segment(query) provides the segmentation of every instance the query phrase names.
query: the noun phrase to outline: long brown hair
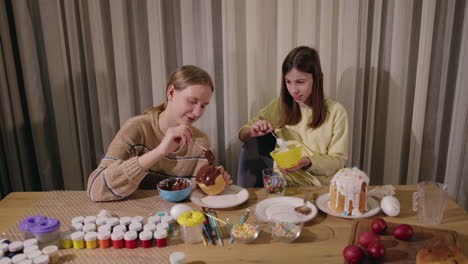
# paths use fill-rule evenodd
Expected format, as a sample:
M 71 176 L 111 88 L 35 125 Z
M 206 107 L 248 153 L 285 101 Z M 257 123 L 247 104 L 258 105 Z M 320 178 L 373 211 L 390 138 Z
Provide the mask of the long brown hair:
M 305 104 L 312 108 L 313 114 L 312 120 L 308 127 L 312 128 L 316 128 L 321 126 L 325 120 L 327 112 L 323 89 L 323 75 L 319 55 L 315 49 L 305 46 L 299 46 L 290 51 L 283 62 L 282 67 L 282 74 L 280 100 L 281 114 L 279 123 L 279 127 L 283 127 L 286 125 L 295 125 L 302 119 L 300 105 L 296 102 L 288 91 L 285 80 L 285 75 L 293 69 L 295 68 L 299 71 L 312 74 L 313 85 L 311 95 L 305 100 Z
M 162 104 L 158 106 L 149 109 L 144 112 L 146 113 L 156 111 L 162 111 L 166 109 L 168 100 L 167 97 L 167 91 L 172 84 L 178 92 L 183 90 L 189 86 L 196 85 L 208 85 L 213 93 L 214 87 L 212 80 L 210 76 L 207 72 L 200 68 L 196 66 L 192 65 L 184 65 L 173 72 L 170 76 L 166 86 L 166 101 Z

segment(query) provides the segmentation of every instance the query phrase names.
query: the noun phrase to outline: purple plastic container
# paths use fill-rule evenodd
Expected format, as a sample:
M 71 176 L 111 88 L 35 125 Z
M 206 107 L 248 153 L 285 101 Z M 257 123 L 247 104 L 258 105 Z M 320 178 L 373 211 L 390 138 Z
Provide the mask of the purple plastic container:
M 37 225 L 33 227 L 32 227 L 31 231 L 35 236 L 35 237 L 39 242 L 39 243 L 42 247 L 50 245 L 54 245 L 59 246 L 60 239 L 59 234 L 59 230 L 61 225 L 59 220 L 54 218 L 49 218 Z
M 30 238 L 34 238 L 34 236 L 31 229 L 35 226 L 43 222 L 47 219 L 45 216 L 39 215 L 35 215 L 24 219 L 19 225 L 24 235 L 25 240 Z

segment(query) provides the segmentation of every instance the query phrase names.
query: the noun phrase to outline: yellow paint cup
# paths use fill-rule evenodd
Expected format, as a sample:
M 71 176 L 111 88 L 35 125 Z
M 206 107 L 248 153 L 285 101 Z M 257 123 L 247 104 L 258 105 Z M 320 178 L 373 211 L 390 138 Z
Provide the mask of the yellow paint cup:
M 280 168 L 284 169 L 293 167 L 298 165 L 302 157 L 302 149 L 303 149 L 302 145 L 290 145 L 288 146 L 289 150 L 288 151 L 280 152 L 283 150 L 279 149 L 276 149 L 270 153 L 271 157 L 273 158 Z

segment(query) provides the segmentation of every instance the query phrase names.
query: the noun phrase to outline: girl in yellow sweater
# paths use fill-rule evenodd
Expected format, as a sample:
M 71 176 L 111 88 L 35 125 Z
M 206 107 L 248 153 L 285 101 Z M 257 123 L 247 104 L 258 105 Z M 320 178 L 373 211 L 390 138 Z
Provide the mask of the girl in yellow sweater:
M 274 130 L 278 136 L 289 144 L 304 144 L 303 157 L 295 167 L 281 170 L 287 181 L 288 186 L 321 186 L 328 185 L 334 173 L 344 166 L 347 159 L 348 145 L 348 119 L 346 111 L 340 103 L 324 96 L 323 87 L 323 75 L 318 54 L 315 50 L 309 47 L 302 46 L 294 49 L 288 54 L 282 65 L 281 93 L 279 97 L 262 109 L 258 115 L 239 130 L 239 137 L 243 142 L 254 137 L 262 136 Z
M 171 75 L 166 88 L 167 101 L 163 104 L 148 110 L 142 115 L 131 118 L 125 123 L 111 143 L 105 157 L 101 161 L 97 169 L 92 172 L 88 181 L 88 195 L 92 201 L 106 201 L 122 199 L 130 195 L 139 188 L 145 188 L 156 189 L 157 182 L 170 177 L 187 177 L 194 176 L 200 168 L 208 163 L 202 148 L 210 149 L 210 143 L 207 134 L 191 125 L 200 119 L 210 101 L 214 89 L 212 81 L 208 73 L 195 66 L 188 65 L 178 69 Z M 230 176 L 221 168 L 225 181 L 231 183 Z

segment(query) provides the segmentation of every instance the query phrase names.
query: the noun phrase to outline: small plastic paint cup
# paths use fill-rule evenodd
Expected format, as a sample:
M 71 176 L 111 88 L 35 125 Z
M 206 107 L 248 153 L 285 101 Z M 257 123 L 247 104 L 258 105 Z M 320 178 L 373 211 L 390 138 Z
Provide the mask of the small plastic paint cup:
M 129 227 L 129 231 L 133 231 L 137 232 L 137 235 L 142 229 L 142 224 L 138 222 L 134 222 L 130 224 Z
M 32 246 L 24 247 L 23 252 L 24 254 L 28 254 L 28 253 L 36 250 L 40 250 L 39 249 L 38 245 L 30 245 Z
M 0 258 L 0 264 L 11 264 L 11 259 L 7 257 L 2 257 L 4 258 Z
M 113 232 L 119 231 L 120 232 L 124 233 L 128 231 L 126 226 L 124 225 L 120 225 L 120 224 L 118 225 L 113 228 Z
M 31 230 L 35 237 L 38 241 L 39 242 L 39 246 L 54 244 L 54 245 L 59 246 L 60 240 L 59 234 L 60 225 L 61 227 L 60 221 L 54 218 L 50 218 L 33 227 L 32 228 Z
M 111 218 L 112 216 L 112 215 L 108 210 L 104 209 L 100 211 L 98 215 L 98 217 L 101 216 L 108 218 Z
M 97 233 L 95 232 L 88 232 L 90 233 L 86 233 L 84 239 L 86 244 L 86 248 L 89 249 L 93 249 L 97 248 Z
M 22 261 L 18 264 L 34 264 L 33 261 L 34 260 L 28 259 Z
M 14 256 L 13 255 L 13 259 L 12 257 L 11 260 L 13 264 L 17 264 L 21 262 L 22 261 L 27 259 L 26 255 L 21 253 L 22 254 L 18 254 Z
M 72 217 L 71 223 L 74 224 L 84 224 L 84 217 L 82 216 L 77 216 L 73 218 Z
M 111 236 L 112 244 L 115 249 L 120 249 L 124 247 L 124 233 L 119 231 L 114 231 Z
M 70 231 L 64 231 L 66 232 L 62 232 L 60 236 L 61 236 L 61 248 L 66 249 L 72 248 L 73 246 L 73 242 L 71 238 L 71 236 L 72 232 Z
M 38 243 L 37 239 L 33 238 L 29 239 L 28 239 L 24 241 L 23 242 L 23 246 L 24 248 L 34 245 L 38 245 Z
M 185 264 L 185 254 L 182 252 L 175 252 L 170 255 L 170 264 Z
M 81 231 L 78 231 L 71 234 L 71 238 L 73 242 L 73 248 L 76 249 L 81 249 L 85 248 L 85 244 L 84 239 L 85 233 Z
M 83 224 L 81 223 L 75 223 L 71 225 L 70 230 L 74 232 L 78 231 L 82 231 L 83 229 Z
M 143 226 L 143 231 L 147 231 L 154 232 L 156 229 L 157 228 L 155 224 L 151 223 L 147 224 Z
M 19 254 L 23 252 L 23 242 L 21 241 L 14 241 L 8 245 L 8 251 L 12 254 L 17 255 L 15 254 Z
M 153 243 L 153 233 L 150 231 L 144 231 L 139 234 L 139 237 L 142 249 L 143 248 L 151 248 Z
M 88 233 L 88 232 L 92 232 L 96 231 L 96 225 L 93 223 L 88 223 L 84 225 L 83 228 L 83 232 Z
M 42 253 L 40 250 L 36 250 L 34 251 L 28 252 L 26 255 L 28 259 L 33 259 L 43 254 Z
M 54 245 L 50 245 L 42 249 L 42 253 L 49 256 L 49 263 L 56 264 L 54 263 L 58 263 L 59 259 L 59 251 L 58 247 Z
M 157 225 L 159 222 L 160 224 L 161 218 L 160 216 L 150 216 L 152 217 L 148 217 L 147 221 L 149 225 L 151 223 Z
M 133 249 L 137 247 L 137 233 L 134 231 L 127 231 L 124 235 L 125 243 L 125 247 L 128 249 Z
M 93 223 L 91 224 L 96 224 L 96 221 L 97 217 L 95 216 L 86 216 L 84 219 L 84 224 Z
M 131 217 L 121 217 L 119 221 L 121 225 L 124 225 L 128 227 L 131 223 L 132 219 Z
M 102 231 L 107 231 L 111 232 L 112 228 L 110 225 L 104 224 L 106 225 L 102 225 L 98 227 L 97 231 L 98 233 Z
M 99 226 L 99 227 L 107 224 L 107 219 L 109 218 L 101 216 L 99 217 L 97 217 L 96 220 L 96 225 Z
M 159 212 L 155 215 L 161 217 L 162 219 L 163 216 L 170 215 L 166 212 Z
M 4 256 L 8 255 L 9 251 L 8 249 L 9 247 L 7 246 L 11 243 L 6 244 L 8 243 L 3 243 L 1 244 L 0 245 L 0 250 L 3 254 Z
M 143 216 L 136 216 L 132 218 L 131 222 L 133 223 L 137 222 L 142 224 L 144 219 Z
M 157 229 L 155 230 L 165 230 L 167 234 L 168 232 L 169 224 L 167 223 L 160 223 L 156 225 Z
M 24 237 L 24 239 L 34 238 L 35 237 L 33 233 L 32 232 L 32 228 L 37 225 L 43 222 L 47 219 L 45 216 L 39 215 L 36 215 L 25 218 L 20 224 L 19 223 L 20 228 L 23 233 Z
M 33 263 L 36 264 L 46 264 L 50 263 L 50 259 L 48 255 L 41 255 L 33 259 Z
M 111 226 L 112 227 L 119 225 L 119 218 L 115 217 L 112 217 L 107 219 L 107 224 Z
M 166 215 L 162 217 L 161 218 L 161 223 L 167 223 L 168 225 L 168 229 L 166 230 L 170 233 L 173 232 L 173 223 L 175 222 L 174 217 L 173 219 L 170 215 Z
M 154 231 L 154 236 L 156 240 L 156 246 L 159 247 L 166 247 L 167 245 L 167 234 L 166 230 L 162 229 L 161 229 Z
M 109 248 L 111 243 L 111 234 L 109 230 L 103 230 L 98 232 L 99 247 L 102 248 Z

